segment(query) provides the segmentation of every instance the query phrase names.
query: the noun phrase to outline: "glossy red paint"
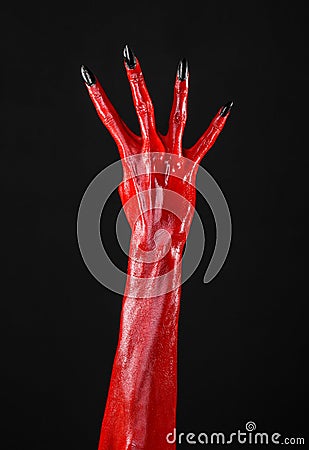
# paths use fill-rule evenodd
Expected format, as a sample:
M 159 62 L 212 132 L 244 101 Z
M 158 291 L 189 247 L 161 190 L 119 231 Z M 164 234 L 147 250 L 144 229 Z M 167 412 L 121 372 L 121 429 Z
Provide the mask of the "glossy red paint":
M 140 126 L 141 137 L 130 131 L 115 110 L 97 79 L 91 86 L 86 85 L 98 115 L 115 140 L 123 163 L 124 179 L 118 189 L 132 233 L 129 258 L 127 283 L 122 309 L 119 340 L 114 362 L 99 444 L 99 450 L 125 450 L 129 449 L 164 450 L 174 450 L 176 445 L 167 443 L 166 436 L 176 427 L 177 363 L 177 337 L 180 300 L 181 268 L 182 253 L 194 212 L 195 198 L 195 177 L 199 162 L 212 146 L 223 128 L 229 113 L 224 116 L 219 111 L 204 134 L 191 149 L 182 149 L 182 138 L 187 117 L 188 76 L 184 81 L 176 77 L 173 103 L 167 136 L 162 136 L 156 129 L 154 109 L 143 76 L 138 59 L 133 70 L 125 65 Z

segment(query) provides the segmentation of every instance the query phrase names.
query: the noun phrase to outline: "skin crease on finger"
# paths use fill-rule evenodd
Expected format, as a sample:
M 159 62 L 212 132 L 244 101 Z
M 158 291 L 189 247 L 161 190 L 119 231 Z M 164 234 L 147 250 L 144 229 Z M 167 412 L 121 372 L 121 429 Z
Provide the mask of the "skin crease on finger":
M 220 109 L 205 132 L 192 148 L 186 150 L 182 146 L 182 138 L 187 118 L 187 105 L 189 74 L 187 59 L 181 60 L 178 67 L 174 90 L 174 97 L 167 134 L 163 136 L 157 131 L 153 105 L 144 80 L 139 61 L 129 46 L 124 47 L 124 62 L 140 127 L 141 137 L 134 134 L 120 118 L 94 74 L 85 66 L 81 67 L 82 76 L 99 117 L 114 139 L 122 161 L 124 177 L 119 187 L 119 194 L 132 231 L 125 293 L 122 305 L 119 339 L 114 361 L 99 443 L 99 450 L 123 450 L 132 449 L 161 450 L 175 450 L 175 444 L 168 443 L 166 436 L 176 427 L 177 373 L 177 343 L 178 323 L 181 289 L 181 264 L 182 254 L 193 216 L 195 203 L 195 177 L 199 163 L 215 142 L 223 128 L 230 113 L 232 102 L 228 103 Z

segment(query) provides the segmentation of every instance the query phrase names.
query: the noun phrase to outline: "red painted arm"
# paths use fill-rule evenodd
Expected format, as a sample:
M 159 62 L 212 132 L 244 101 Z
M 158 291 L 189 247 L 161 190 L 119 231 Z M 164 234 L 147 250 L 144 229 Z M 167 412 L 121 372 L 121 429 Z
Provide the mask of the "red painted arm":
M 199 162 L 214 143 L 223 128 L 231 108 L 231 103 L 221 108 L 204 134 L 192 148 L 186 150 L 182 148 L 182 138 L 187 116 L 188 68 L 186 60 L 182 60 L 179 66 L 175 84 L 174 97 L 167 136 L 163 136 L 157 132 L 153 105 L 146 87 L 139 62 L 130 49 L 125 47 L 125 65 L 141 130 L 141 136 L 137 136 L 128 129 L 111 104 L 95 76 L 83 65 L 82 74 L 91 98 L 100 118 L 113 137 L 118 147 L 123 164 L 124 178 L 118 189 L 127 218 L 132 230 L 126 289 L 122 309 L 119 340 L 114 362 L 107 402 L 100 437 L 99 450 L 126 450 L 130 449 L 161 450 L 172 450 L 176 446 L 167 442 L 166 437 L 175 428 L 177 383 L 177 333 L 180 297 L 182 251 L 188 234 L 194 212 L 195 198 L 195 177 Z
M 175 428 L 176 406 L 177 360 L 177 326 L 179 309 L 180 287 L 170 292 L 156 297 L 144 298 L 136 298 L 125 294 L 122 309 L 119 341 L 114 363 L 110 386 L 101 433 L 99 450 L 122 449 L 161 449 L 174 448 L 166 440 L 166 435 Z M 130 262 L 128 272 L 129 276 L 136 271 L 144 274 L 148 277 L 156 277 L 166 273 L 166 270 L 173 270 L 175 278 L 180 275 L 180 254 L 172 250 L 159 262 L 150 264 Z M 131 243 L 131 255 L 138 256 L 138 243 L 133 239 Z M 138 289 L 138 280 L 127 284 L 128 291 L 133 290 L 133 295 Z M 148 293 L 156 292 L 155 281 L 149 288 Z M 134 251 L 133 245 L 137 247 Z

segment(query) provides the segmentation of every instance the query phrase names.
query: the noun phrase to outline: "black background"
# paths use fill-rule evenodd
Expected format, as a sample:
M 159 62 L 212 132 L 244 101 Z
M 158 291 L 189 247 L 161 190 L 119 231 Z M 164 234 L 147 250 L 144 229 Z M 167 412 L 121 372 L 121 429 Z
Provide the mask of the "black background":
M 79 203 L 88 184 L 105 167 L 118 159 L 116 146 L 98 119 L 80 77 L 79 66 L 84 62 L 96 73 L 119 112 L 136 132 L 138 127 L 123 66 L 122 49 L 126 42 L 133 47 L 142 64 L 145 77 L 155 105 L 158 127 L 162 132 L 166 131 L 176 67 L 180 57 L 187 56 L 190 66 L 189 118 L 184 141 L 185 147 L 193 144 L 221 105 L 232 98 L 235 105 L 224 131 L 203 164 L 221 186 L 229 205 L 233 222 L 233 240 L 228 258 L 221 272 L 208 286 L 201 281 L 214 246 L 215 230 L 212 216 L 205 201 L 199 196 L 197 208 L 206 226 L 209 242 L 199 268 L 183 288 L 179 336 L 179 386 L 177 427 L 179 432 L 231 432 L 242 429 L 249 420 L 256 422 L 258 431 L 279 432 L 284 437 L 306 436 L 307 427 L 305 411 L 308 376 L 306 372 L 307 304 L 308 299 L 306 265 L 308 149 L 306 127 L 308 111 L 306 93 L 308 80 L 306 46 L 307 15 L 289 2 L 199 2 L 165 4 L 129 2 L 125 5 L 91 1 L 86 4 L 42 3 L 35 7 L 28 4 L 2 7 L 1 49 L 2 177 L 2 260 L 4 264 L 1 307 L 1 379 L 2 431 L 0 444 L 3 449 L 96 449 L 118 334 L 121 297 L 100 285 L 86 269 L 79 252 L 76 236 L 76 220 Z M 127 258 L 119 249 L 114 233 L 114 219 L 121 205 L 116 192 L 107 206 L 109 214 L 103 217 L 103 237 L 119 267 L 125 269 Z M 178 448 L 193 448 L 184 444 Z

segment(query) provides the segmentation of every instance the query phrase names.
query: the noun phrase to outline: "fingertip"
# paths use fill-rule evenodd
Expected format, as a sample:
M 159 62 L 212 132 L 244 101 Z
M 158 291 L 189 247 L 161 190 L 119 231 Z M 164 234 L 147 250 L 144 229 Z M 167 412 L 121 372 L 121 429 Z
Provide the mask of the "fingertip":
M 182 58 L 184 59 L 181 59 L 178 65 L 177 72 L 177 76 L 180 81 L 184 81 L 187 80 L 189 72 L 188 61 L 186 58 Z
M 84 81 L 87 85 L 87 86 L 91 86 L 95 84 L 96 84 L 96 77 L 88 67 L 84 65 L 81 65 L 81 74 Z
M 221 117 L 226 117 L 230 112 L 232 108 L 234 102 L 232 101 L 230 101 L 224 105 L 221 109 L 219 114 L 220 114 Z
M 136 68 L 136 63 L 137 63 L 135 55 L 132 49 L 126 44 L 123 50 L 123 55 L 125 63 L 127 68 L 131 70 Z

